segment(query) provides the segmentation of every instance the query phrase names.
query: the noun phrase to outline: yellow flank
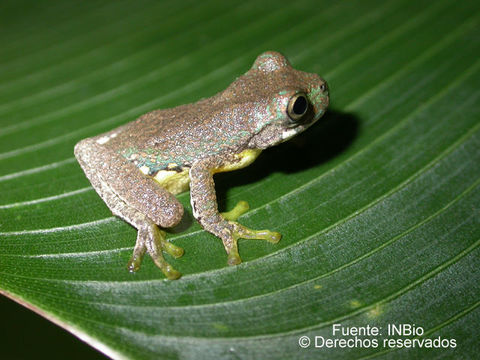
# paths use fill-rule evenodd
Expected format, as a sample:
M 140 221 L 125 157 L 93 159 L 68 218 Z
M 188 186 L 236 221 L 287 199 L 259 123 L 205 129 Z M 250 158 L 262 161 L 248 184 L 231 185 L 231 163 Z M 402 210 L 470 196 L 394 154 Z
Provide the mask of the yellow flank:
M 190 181 L 188 168 L 185 168 L 180 172 L 172 170 L 162 170 L 157 173 L 154 178 L 163 188 L 174 194 L 178 194 L 188 190 Z M 258 156 L 262 150 L 258 149 L 249 149 L 243 151 L 235 156 L 235 161 L 228 163 L 223 166 L 212 170 L 212 173 L 224 172 L 231 171 L 243 168 L 251 164 Z M 149 168 L 145 166 L 139 169 L 145 174 L 148 174 Z M 167 169 L 176 167 L 178 164 L 168 164 Z
M 189 174 L 189 169 L 185 168 L 180 172 L 168 170 L 163 170 L 158 172 L 154 178 L 158 183 L 168 191 L 174 194 L 178 194 L 188 190 L 190 181 Z
M 258 149 L 247 149 L 236 155 L 235 154 L 235 159 L 233 162 L 225 164 L 225 165 L 218 168 L 212 170 L 212 173 L 225 172 L 237 170 L 245 167 L 249 165 L 258 157 L 262 150 Z

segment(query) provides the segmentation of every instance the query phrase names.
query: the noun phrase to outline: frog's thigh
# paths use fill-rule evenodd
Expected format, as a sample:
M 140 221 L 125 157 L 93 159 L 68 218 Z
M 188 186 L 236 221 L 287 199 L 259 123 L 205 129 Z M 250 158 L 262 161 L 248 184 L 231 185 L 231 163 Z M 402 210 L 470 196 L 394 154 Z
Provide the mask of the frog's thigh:
M 183 207 L 178 201 L 175 196 L 157 184 L 153 179 L 146 176 L 134 165 L 125 160 L 122 156 L 102 146 L 92 139 L 85 139 L 75 146 L 75 154 L 84 171 L 95 189 L 113 212 L 139 229 L 133 218 L 128 218 L 132 214 L 121 214 L 118 208 L 122 206 L 119 201 L 147 217 L 156 224 L 166 228 L 174 226 L 180 221 L 183 215 Z
M 117 189 L 111 187 L 111 174 L 110 170 L 99 166 L 106 163 L 103 152 L 104 149 L 100 149 L 88 139 L 75 146 L 75 154 L 92 185 L 110 209 L 114 215 L 118 216 L 128 222 L 138 230 L 137 239 L 133 254 L 127 266 L 130 271 L 135 271 L 139 269 L 141 263 L 146 250 L 149 253 L 155 263 L 164 273 L 170 279 L 175 279 L 180 277 L 180 273 L 170 266 L 163 257 L 162 250 L 167 252 L 174 257 L 180 257 L 183 253 L 183 249 L 179 248 L 172 244 L 167 242 L 165 238 L 165 232 L 159 230 L 154 221 L 155 216 L 151 216 L 136 208 L 132 205 L 132 201 L 125 202 L 117 193 Z M 160 188 L 155 194 L 167 191 Z

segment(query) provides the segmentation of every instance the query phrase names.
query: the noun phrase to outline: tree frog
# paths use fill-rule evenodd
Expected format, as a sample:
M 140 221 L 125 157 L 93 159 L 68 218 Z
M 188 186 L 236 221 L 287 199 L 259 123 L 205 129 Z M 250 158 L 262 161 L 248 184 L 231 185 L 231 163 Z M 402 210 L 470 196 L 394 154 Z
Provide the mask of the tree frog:
M 166 262 L 162 252 L 166 252 L 176 258 L 183 255 L 183 249 L 167 241 L 164 229 L 172 227 L 180 222 L 184 209 L 174 195 L 190 189 L 191 206 L 194 216 L 204 229 L 220 238 L 223 242 L 228 258 L 228 264 L 235 265 L 241 262 L 237 245 L 237 239 L 260 239 L 275 243 L 280 240 L 281 234 L 267 230 L 251 230 L 235 220 L 249 208 L 247 202 L 240 202 L 229 212 L 222 213 L 218 211 L 213 175 L 217 173 L 239 169 L 249 165 L 258 157 L 262 150 L 285 141 L 309 127 L 324 114 L 329 102 L 327 83 L 316 74 L 294 70 L 284 56 L 276 52 L 265 52 L 258 56 L 250 69 L 218 94 L 191 104 L 182 105 L 171 109 L 154 110 L 133 121 L 101 135 L 85 139 L 76 144 L 74 152 L 79 163 L 95 190 L 114 214 L 134 226 L 138 231 L 135 247 L 127 268 L 133 272 L 139 269 L 143 257 L 146 251 L 168 279 L 177 279 L 182 275 Z

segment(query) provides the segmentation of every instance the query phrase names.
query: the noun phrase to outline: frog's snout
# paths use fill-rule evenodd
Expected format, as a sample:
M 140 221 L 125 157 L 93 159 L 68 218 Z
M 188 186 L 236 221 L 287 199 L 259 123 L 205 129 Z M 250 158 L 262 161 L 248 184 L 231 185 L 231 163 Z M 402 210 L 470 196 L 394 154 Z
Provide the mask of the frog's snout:
M 329 89 L 327 83 L 323 79 L 319 78 L 319 82 L 317 85 L 310 89 L 309 95 L 309 99 L 314 109 L 314 121 L 320 118 L 325 112 L 329 104 Z

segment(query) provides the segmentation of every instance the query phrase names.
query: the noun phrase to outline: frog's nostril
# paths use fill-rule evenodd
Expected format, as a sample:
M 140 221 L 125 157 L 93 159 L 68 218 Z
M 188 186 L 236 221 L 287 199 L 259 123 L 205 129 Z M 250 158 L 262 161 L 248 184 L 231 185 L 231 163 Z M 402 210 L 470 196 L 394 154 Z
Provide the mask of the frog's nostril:
M 322 92 L 328 95 L 328 86 L 326 82 L 323 82 L 320 86 L 319 88 L 321 92 Z

